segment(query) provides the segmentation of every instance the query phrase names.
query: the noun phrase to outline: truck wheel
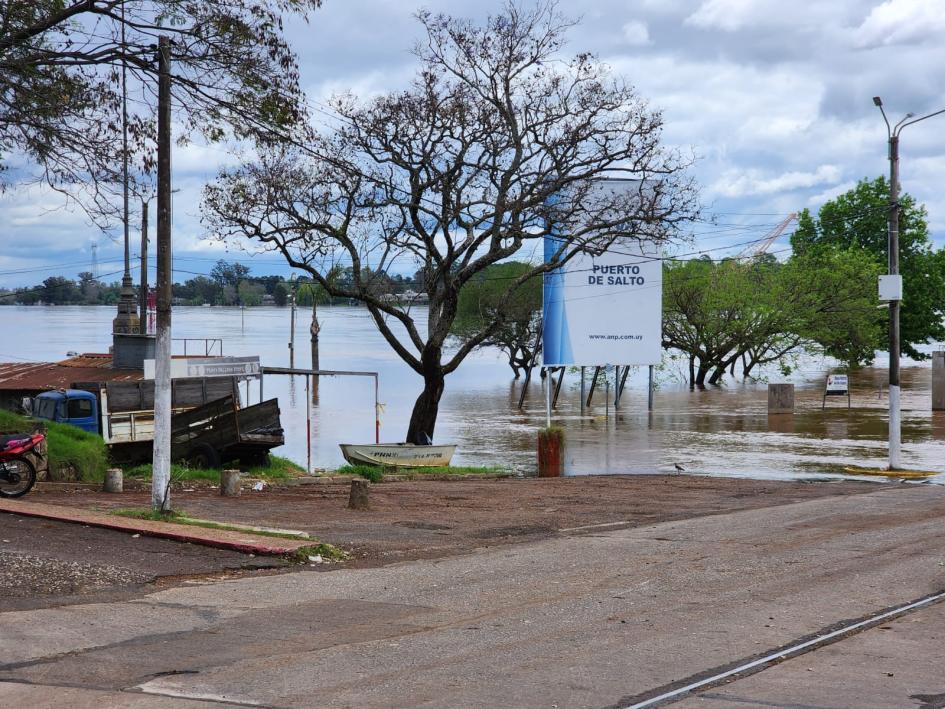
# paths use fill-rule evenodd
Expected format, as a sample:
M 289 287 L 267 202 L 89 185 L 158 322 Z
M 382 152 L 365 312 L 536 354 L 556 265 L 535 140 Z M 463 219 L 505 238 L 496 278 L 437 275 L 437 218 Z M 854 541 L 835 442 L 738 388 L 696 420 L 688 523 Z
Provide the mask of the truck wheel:
M 219 467 L 221 460 L 219 453 L 212 445 L 205 443 L 199 443 L 191 451 L 188 457 L 192 465 L 197 468 L 207 469 Z

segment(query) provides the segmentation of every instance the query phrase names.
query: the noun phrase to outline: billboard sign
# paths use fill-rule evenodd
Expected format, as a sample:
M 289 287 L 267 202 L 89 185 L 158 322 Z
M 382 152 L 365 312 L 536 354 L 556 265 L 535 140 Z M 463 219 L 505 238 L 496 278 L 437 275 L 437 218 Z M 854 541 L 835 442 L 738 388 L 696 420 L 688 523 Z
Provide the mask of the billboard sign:
M 545 275 L 543 298 L 543 362 L 545 366 L 573 365 L 592 366 L 609 364 L 630 365 L 656 365 L 661 361 L 662 266 L 658 247 L 653 242 L 631 238 L 620 238 L 605 252 L 599 255 L 579 254 L 559 269 Z M 560 239 L 546 236 L 545 252 L 547 260 L 560 247 Z
M 659 365 L 662 349 L 663 267 L 658 244 L 650 240 L 627 235 L 617 237 L 604 253 L 577 254 L 559 269 L 545 274 L 544 283 L 542 361 L 545 366 L 577 365 L 594 366 L 609 364 L 630 365 Z M 579 206 L 606 222 L 617 215 L 608 209 L 628 209 L 627 200 L 646 199 L 647 184 L 638 180 L 599 179 L 592 189 L 580 197 L 585 202 Z M 549 262 L 561 253 L 567 234 L 554 232 L 545 238 L 545 263 Z M 553 208 L 559 199 L 553 197 L 548 204 Z M 587 240 L 587 234 L 577 237 Z

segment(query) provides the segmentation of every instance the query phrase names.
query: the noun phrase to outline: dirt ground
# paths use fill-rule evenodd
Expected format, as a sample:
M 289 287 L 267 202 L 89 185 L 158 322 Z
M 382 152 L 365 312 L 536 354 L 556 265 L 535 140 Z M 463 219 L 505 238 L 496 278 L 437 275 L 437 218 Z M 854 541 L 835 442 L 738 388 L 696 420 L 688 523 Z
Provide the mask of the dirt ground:
M 744 479 L 662 475 L 658 476 L 609 476 L 548 479 L 507 479 L 391 482 L 371 485 L 369 511 L 347 510 L 348 484 L 339 483 L 270 488 L 260 492 L 245 490 L 240 498 L 221 498 L 215 489 L 175 493 L 173 507 L 195 517 L 219 521 L 305 531 L 320 541 L 338 545 L 353 554 L 348 566 L 365 567 L 412 559 L 445 557 L 493 545 L 528 542 L 563 533 L 589 533 L 595 530 L 628 527 L 787 504 L 807 499 L 875 492 L 886 484 L 855 482 L 779 482 Z M 149 505 L 149 494 L 141 491 L 112 495 L 87 491 L 65 492 L 36 492 L 35 501 L 99 509 Z

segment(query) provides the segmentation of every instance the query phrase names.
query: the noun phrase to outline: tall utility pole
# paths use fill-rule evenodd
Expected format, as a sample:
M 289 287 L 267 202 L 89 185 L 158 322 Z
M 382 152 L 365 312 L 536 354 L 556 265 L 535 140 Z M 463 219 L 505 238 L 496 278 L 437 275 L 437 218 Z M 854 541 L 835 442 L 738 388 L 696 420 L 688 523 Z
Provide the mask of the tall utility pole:
M 129 220 L 129 160 L 127 94 L 127 62 L 123 56 L 121 64 L 122 90 L 122 168 L 123 190 L 124 266 L 117 316 L 113 321 L 113 333 L 127 335 L 140 333 L 140 324 L 134 294 L 133 283 L 130 273 Z M 121 7 L 121 41 L 123 52 L 126 47 L 125 38 L 124 2 Z
M 157 190 L 156 326 L 155 365 L 153 466 L 152 479 L 152 508 L 158 510 L 170 510 L 171 416 L 172 399 L 171 384 L 171 288 L 172 270 L 171 247 L 171 115 L 170 41 L 167 36 L 160 36 L 158 51 L 159 82 L 158 91 Z
M 889 470 L 895 470 L 901 468 L 901 429 L 900 378 L 900 317 L 902 293 L 902 281 L 899 270 L 899 136 L 905 127 L 939 114 L 945 113 L 944 109 L 916 118 L 910 113 L 892 127 L 886 116 L 881 98 L 877 95 L 872 101 L 880 110 L 887 128 L 890 169 L 888 224 L 888 277 L 890 284 L 890 291 L 887 295 L 889 306 L 889 453 Z
M 140 332 L 147 335 L 148 291 L 148 223 L 149 199 L 142 197 L 142 207 L 141 237 L 140 252 L 140 280 L 139 303 L 139 312 Z

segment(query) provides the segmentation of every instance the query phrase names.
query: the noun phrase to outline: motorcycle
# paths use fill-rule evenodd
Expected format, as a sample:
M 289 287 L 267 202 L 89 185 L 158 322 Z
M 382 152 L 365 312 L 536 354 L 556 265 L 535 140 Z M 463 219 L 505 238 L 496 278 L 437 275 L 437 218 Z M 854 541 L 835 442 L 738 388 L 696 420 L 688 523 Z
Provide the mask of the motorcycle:
M 0 497 L 9 498 L 16 498 L 25 495 L 33 486 L 36 480 L 36 470 L 34 464 L 24 455 L 45 440 L 45 435 L 40 433 L 33 434 L 12 434 L 0 436 Z

